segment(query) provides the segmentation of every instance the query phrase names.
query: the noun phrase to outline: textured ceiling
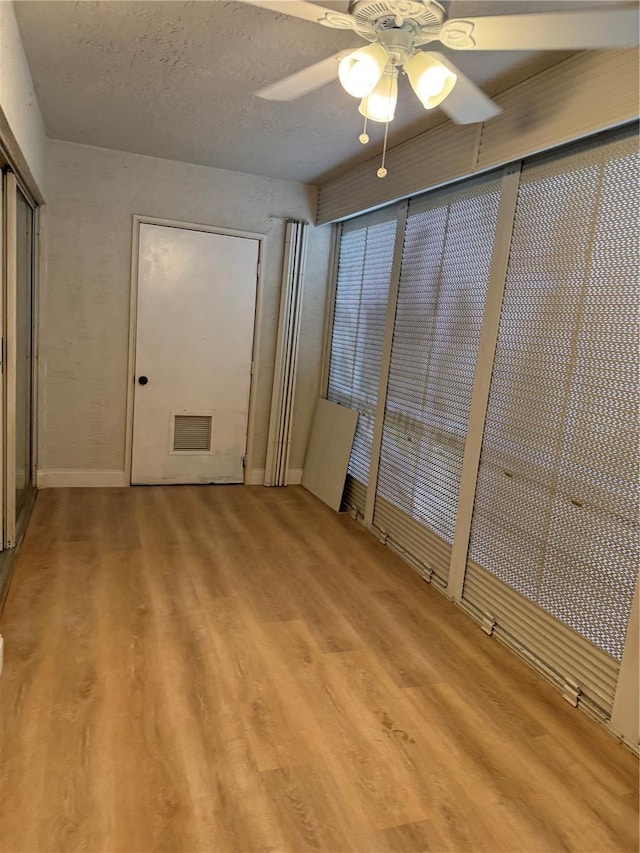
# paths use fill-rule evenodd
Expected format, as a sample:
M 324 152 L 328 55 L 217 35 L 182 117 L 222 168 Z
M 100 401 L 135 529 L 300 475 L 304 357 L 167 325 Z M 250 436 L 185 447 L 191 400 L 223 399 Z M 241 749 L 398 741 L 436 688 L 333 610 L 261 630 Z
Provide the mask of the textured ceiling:
M 374 128 L 371 144 L 364 149 L 356 140 L 362 129 L 356 103 L 335 82 L 293 103 L 263 101 L 252 92 L 344 48 L 363 44 L 353 33 L 333 30 L 244 4 L 222 0 L 199 0 L 195 2 L 89 2 L 31 0 L 15 3 L 17 17 L 49 137 L 283 179 L 313 182 L 374 154 L 381 146 L 382 126 Z M 491 93 L 561 59 L 565 54 L 455 53 L 456 64 Z M 445 119 L 438 110 L 426 114 L 404 80 L 389 142 L 399 142 Z M 455 0 L 450 6 L 453 14 L 567 7 L 565 2 L 487 2 L 483 0 Z M 324 4 L 345 9 L 346 3 L 334 2 Z

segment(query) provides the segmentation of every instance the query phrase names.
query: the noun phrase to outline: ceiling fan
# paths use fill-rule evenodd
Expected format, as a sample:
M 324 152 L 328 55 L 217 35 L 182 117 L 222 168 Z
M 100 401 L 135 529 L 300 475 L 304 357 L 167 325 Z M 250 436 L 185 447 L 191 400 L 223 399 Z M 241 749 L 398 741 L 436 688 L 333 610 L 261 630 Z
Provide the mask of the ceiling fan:
M 351 0 L 348 14 L 301 0 L 242 0 L 252 5 L 337 29 L 350 29 L 370 44 L 342 51 L 258 91 L 257 96 L 273 100 L 294 100 L 329 83 L 338 76 L 343 88 L 360 101 L 359 111 L 365 117 L 365 129 L 359 141 L 367 143 L 366 122 L 370 120 L 385 123 L 385 149 L 388 125 L 395 115 L 398 74 L 404 71 L 413 90 L 426 110 L 439 106 L 453 122 L 463 124 L 485 121 L 501 113 L 501 108 L 489 98 L 444 55 L 425 47 L 436 41 L 453 50 L 512 51 L 572 50 L 625 47 L 638 44 L 638 9 L 630 8 L 512 14 L 450 19 L 438 0 Z M 383 153 L 383 164 L 377 176 L 386 176 Z

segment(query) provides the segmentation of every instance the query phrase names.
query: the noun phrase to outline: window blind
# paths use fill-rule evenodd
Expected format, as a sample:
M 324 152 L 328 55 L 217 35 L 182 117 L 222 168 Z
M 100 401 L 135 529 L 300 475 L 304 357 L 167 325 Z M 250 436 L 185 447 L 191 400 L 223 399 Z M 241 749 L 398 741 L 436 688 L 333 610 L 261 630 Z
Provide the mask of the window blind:
M 375 213 L 343 225 L 339 249 L 327 395 L 328 399 L 358 411 L 359 415 L 349 466 L 344 502 L 363 515 L 368 482 L 387 305 L 397 225 L 395 209 Z
M 478 346 L 491 264 L 500 193 L 500 180 L 486 179 L 410 203 L 405 231 L 382 440 L 374 518 L 374 525 L 426 570 L 446 581 L 455 525 L 461 469 Z
M 605 714 L 610 713 L 640 557 L 638 518 L 638 426 L 640 410 L 637 213 L 639 205 L 637 140 L 625 133 L 613 141 L 593 143 L 563 155 L 548 156 L 525 165 L 522 172 L 475 498 L 463 602 L 496 620 L 496 626 L 544 664 L 558 679 L 576 687 L 576 696 Z

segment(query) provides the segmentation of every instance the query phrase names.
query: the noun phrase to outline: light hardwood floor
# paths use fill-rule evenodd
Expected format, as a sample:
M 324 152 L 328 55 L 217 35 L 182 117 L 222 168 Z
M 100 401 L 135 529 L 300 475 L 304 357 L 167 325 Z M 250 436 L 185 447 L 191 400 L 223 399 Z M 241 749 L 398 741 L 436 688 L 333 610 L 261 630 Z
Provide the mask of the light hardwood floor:
M 599 728 L 355 523 L 330 511 L 299 487 L 272 489 L 225 486 L 44 491 L 39 496 L 0 627 L 5 639 L 5 671 L 0 681 L 0 849 L 6 853 L 98 851 L 102 853 L 268 851 L 580 851 L 586 853 L 638 850 L 637 761 Z

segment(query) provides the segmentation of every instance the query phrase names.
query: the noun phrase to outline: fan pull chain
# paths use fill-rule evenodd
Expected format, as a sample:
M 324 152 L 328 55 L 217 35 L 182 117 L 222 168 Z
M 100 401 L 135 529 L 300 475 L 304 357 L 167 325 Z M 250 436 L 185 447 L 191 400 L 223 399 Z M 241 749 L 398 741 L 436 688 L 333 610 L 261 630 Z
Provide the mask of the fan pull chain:
M 388 120 L 385 124 L 384 140 L 383 145 L 382 160 L 381 167 L 377 171 L 377 178 L 383 179 L 387 174 L 387 170 L 385 166 L 387 143 L 388 131 L 389 123 Z
M 381 179 L 385 178 L 387 174 L 387 170 L 385 166 L 388 134 L 389 122 L 389 114 L 387 111 L 387 120 L 385 123 L 385 127 L 383 147 L 381 167 L 377 171 L 377 177 Z M 390 76 L 388 98 L 390 102 L 392 88 L 392 84 L 393 78 Z
M 370 138 L 367 132 L 367 117 L 365 114 L 364 120 L 364 124 L 363 133 L 359 137 L 359 142 L 364 145 L 368 143 Z

